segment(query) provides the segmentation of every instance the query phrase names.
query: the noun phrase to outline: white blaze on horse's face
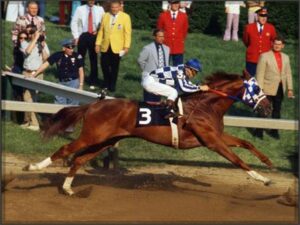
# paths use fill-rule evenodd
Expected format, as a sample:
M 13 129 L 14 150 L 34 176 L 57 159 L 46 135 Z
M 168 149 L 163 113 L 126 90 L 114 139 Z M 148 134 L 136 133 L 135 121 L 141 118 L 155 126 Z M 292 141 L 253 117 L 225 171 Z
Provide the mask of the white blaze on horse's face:
M 254 110 L 255 110 L 258 105 L 259 105 L 260 101 L 267 97 L 259 86 L 255 78 L 253 76 L 252 78 L 248 80 L 244 80 L 244 85 L 245 89 L 242 100 L 247 103 L 251 106 L 252 106 Z

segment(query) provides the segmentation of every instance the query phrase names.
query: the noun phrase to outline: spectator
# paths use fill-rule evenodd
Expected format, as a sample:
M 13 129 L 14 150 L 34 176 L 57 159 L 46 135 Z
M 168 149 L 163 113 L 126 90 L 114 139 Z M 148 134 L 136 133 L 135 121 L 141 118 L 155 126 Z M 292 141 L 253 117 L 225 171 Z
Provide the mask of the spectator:
M 259 1 L 247 1 L 248 11 L 248 24 L 253 23 L 257 21 L 257 16 L 256 11 L 260 9 L 262 7 L 264 7 L 264 1 L 257 0 Z
M 1 19 L 5 20 L 6 14 L 7 9 L 8 1 L 1 1 Z
M 15 73 L 22 74 L 23 70 L 24 59 L 24 55 L 20 48 L 21 48 L 21 44 L 28 39 L 27 31 L 26 30 L 22 30 L 18 35 L 16 46 L 15 46 L 13 51 L 14 63 L 12 68 L 12 72 Z
M 25 5 L 24 1 L 8 1 L 7 8 L 6 17 L 6 21 L 15 22 L 19 16 L 23 16 L 25 12 Z
M 21 50 L 24 54 L 25 57 L 24 62 L 24 68 L 23 75 L 28 78 L 32 76 L 36 71 L 49 56 L 49 49 L 42 34 L 38 31 L 36 26 L 31 24 L 27 26 L 28 34 L 28 41 L 23 41 L 21 44 Z M 33 112 L 25 112 L 25 123 L 21 127 L 26 128 L 33 130 L 39 130 L 39 123 L 35 113 Z M 37 94 L 35 90 L 24 89 L 23 98 L 25 102 L 33 102 L 37 100 Z M 43 79 L 43 73 L 36 77 L 39 79 Z
M 103 18 L 100 29 L 97 36 L 95 50 L 97 53 L 101 51 L 101 65 L 104 78 L 104 87 L 108 89 L 111 92 L 115 92 L 120 60 L 122 56 L 128 53 L 130 47 L 131 41 L 131 20 L 129 15 L 121 11 L 121 2 L 117 0 L 112 0 L 110 6 L 110 12 L 106 13 Z
M 27 6 L 27 13 L 23 16 L 18 17 L 15 24 L 14 25 L 12 31 L 12 40 L 14 44 L 15 45 L 16 45 L 19 32 L 26 29 L 27 25 L 31 24 L 36 26 L 38 31 L 44 35 L 45 35 L 45 26 L 44 19 L 38 16 L 37 17 L 38 11 L 38 6 L 36 2 L 34 1 L 29 1 L 28 5 Z
M 246 25 L 244 30 L 243 37 L 243 42 L 247 48 L 246 53 L 246 67 L 247 71 L 252 75 L 250 76 L 255 76 L 258 59 L 261 54 L 270 50 L 275 37 L 276 37 L 276 32 L 275 27 L 271 24 L 267 22 L 267 8 L 263 7 L 257 11 L 258 17 L 258 21 L 254 23 Z
M 163 96 L 167 97 L 167 107 L 169 112 L 166 118 L 179 116 L 175 106 L 175 101 L 178 95 L 178 92 L 185 93 L 191 93 L 196 92 L 201 90 L 206 91 L 209 89 L 207 85 L 196 85 L 191 82 L 190 79 L 194 78 L 198 72 L 202 70 L 202 67 L 200 63 L 197 59 L 191 59 L 186 62 L 184 66 L 183 64 L 176 66 L 168 66 L 161 68 L 159 68 L 149 73 L 144 73 L 142 80 L 142 85 L 145 90 L 156 95 Z
M 153 36 L 154 40 L 153 42 L 145 46 L 139 54 L 138 63 L 143 73 L 148 73 L 158 68 L 163 68 L 161 67 L 169 66 L 169 54 L 170 50 L 169 47 L 163 44 L 164 38 L 164 32 L 163 30 L 155 29 L 153 32 Z M 149 102 L 160 102 L 161 97 L 147 92 L 144 89 L 144 101 Z
M 227 15 L 226 29 L 224 35 L 223 40 L 226 41 L 232 40 L 234 41 L 238 41 L 238 34 L 239 22 L 240 10 L 240 6 L 245 7 L 245 5 L 243 1 L 225 1 L 225 11 Z M 232 36 L 231 34 L 232 31 Z
M 190 1 L 180 1 L 180 6 L 179 10 L 184 13 L 189 13 L 190 9 L 191 9 L 192 1 L 193 0 L 188 0 Z M 162 10 L 165 11 L 170 10 L 170 5 L 168 1 L 162 1 Z
M 62 47 L 62 51 L 59 51 L 52 54 L 39 68 L 33 75 L 33 78 L 37 76 L 46 69 L 49 65 L 53 65 L 55 62 L 58 72 L 59 84 L 69 87 L 78 89 L 83 90 L 84 74 L 83 65 L 84 65 L 82 56 L 74 51 L 74 47 L 75 47 L 74 43 L 72 39 L 66 39 L 61 42 Z M 80 103 L 76 100 L 64 97 L 55 96 L 55 104 L 77 105 Z
M 75 0 L 73 1 L 72 2 L 71 17 L 71 22 L 72 20 L 76 10 L 80 5 L 81 7 L 81 1 L 79 0 Z
M 273 107 L 272 118 L 278 119 L 281 118 L 281 114 L 280 114 L 283 97 L 287 90 L 288 98 L 294 98 L 293 89 L 292 75 L 289 57 L 284 53 L 280 51 L 284 48 L 284 39 L 280 37 L 276 37 L 273 43 L 272 50 L 271 50 L 260 55 L 257 67 L 257 72 L 256 74 L 258 83 L 263 90 L 267 97 L 271 102 Z M 278 130 L 273 129 L 266 133 L 276 139 L 280 138 Z M 256 129 L 254 135 L 260 138 L 263 138 L 263 129 Z
M 45 18 L 46 12 L 46 0 L 39 0 L 38 3 L 39 10 L 38 15 L 43 18 Z
M 71 1 L 64 1 L 60 0 L 59 3 L 59 24 L 62 25 L 66 25 L 68 22 L 71 16 Z M 66 14 L 66 9 L 68 12 L 68 14 Z
M 100 6 L 96 6 L 94 0 L 89 0 L 86 4 L 78 7 L 72 19 L 71 26 L 72 35 L 75 40 L 75 45 L 78 45 L 78 52 L 84 59 L 85 57 L 87 50 L 89 54 L 90 66 L 90 73 L 88 82 L 91 90 L 95 90 L 95 86 L 98 80 L 98 69 L 97 54 L 95 51 L 95 45 L 97 30 L 99 29 L 104 12 L 103 8 Z
M 14 47 L 13 54 L 14 61 L 13 65 L 11 69 L 11 72 L 19 74 L 23 74 L 24 55 L 20 48 L 21 48 L 21 46 L 22 42 L 26 41 L 28 37 L 26 30 L 24 30 L 19 33 L 16 46 Z M 23 91 L 24 91 L 22 87 L 15 85 L 13 85 L 13 99 L 19 101 L 23 101 Z M 22 112 L 16 112 L 16 114 L 15 114 L 17 122 L 23 123 L 24 117 L 24 113 Z
M 170 11 L 163 12 L 161 13 L 157 22 L 157 28 L 165 31 L 165 43 L 170 49 L 170 57 L 172 61 L 173 66 L 176 66 L 180 64 L 183 64 L 184 42 L 187 35 L 188 29 L 188 19 L 186 14 L 179 11 L 179 1 L 175 0 L 170 0 L 169 2 L 171 5 Z

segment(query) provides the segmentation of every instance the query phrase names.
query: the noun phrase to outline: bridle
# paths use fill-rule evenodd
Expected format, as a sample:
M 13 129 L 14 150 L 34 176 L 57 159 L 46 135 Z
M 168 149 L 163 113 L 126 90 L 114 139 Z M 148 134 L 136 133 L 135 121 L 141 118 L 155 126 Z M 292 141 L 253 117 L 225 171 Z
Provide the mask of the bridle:
M 248 106 L 250 106 L 254 111 L 256 110 L 260 110 L 261 106 L 259 105 L 260 101 L 267 97 L 266 96 L 261 89 L 258 84 L 255 78 L 253 77 L 248 80 L 243 80 L 243 85 L 236 96 L 231 95 L 222 91 L 218 90 L 214 88 L 210 88 L 208 91 L 212 93 L 216 94 L 222 97 L 230 99 L 236 102 L 241 102 Z M 197 107 L 196 105 L 188 116 L 186 120 L 187 124 L 190 117 L 193 113 Z M 244 88 L 244 92 L 242 92 L 243 87 Z
M 255 110 L 258 106 L 261 100 L 262 100 L 267 97 L 266 96 L 261 89 L 258 84 L 255 78 L 253 76 L 251 79 L 243 81 L 243 86 L 240 90 L 236 96 L 233 96 L 221 91 L 214 89 L 209 89 L 208 91 L 216 94 L 220 96 L 244 103 L 245 105 L 249 106 Z M 244 92 L 242 93 L 242 88 L 245 88 Z M 243 95 L 242 96 L 242 97 L 239 96 Z

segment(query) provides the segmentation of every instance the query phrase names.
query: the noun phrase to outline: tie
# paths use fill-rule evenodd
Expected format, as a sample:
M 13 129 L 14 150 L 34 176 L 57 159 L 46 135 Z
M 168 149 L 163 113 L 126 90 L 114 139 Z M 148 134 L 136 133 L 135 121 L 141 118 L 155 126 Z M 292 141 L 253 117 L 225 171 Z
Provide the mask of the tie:
M 175 20 L 176 18 L 176 13 L 174 11 L 172 14 L 172 19 Z
M 260 23 L 260 27 L 259 32 L 261 36 L 263 29 L 263 25 L 261 24 Z
M 164 56 L 162 47 L 159 43 L 158 48 L 158 68 L 161 68 L 165 66 L 164 63 Z
M 34 26 L 34 17 L 32 17 L 31 21 L 31 25 Z
M 93 33 L 93 18 L 92 11 L 92 7 L 90 7 L 88 18 L 88 31 L 89 33 Z
M 114 26 L 116 18 L 116 15 L 112 15 L 111 26 L 112 28 Z

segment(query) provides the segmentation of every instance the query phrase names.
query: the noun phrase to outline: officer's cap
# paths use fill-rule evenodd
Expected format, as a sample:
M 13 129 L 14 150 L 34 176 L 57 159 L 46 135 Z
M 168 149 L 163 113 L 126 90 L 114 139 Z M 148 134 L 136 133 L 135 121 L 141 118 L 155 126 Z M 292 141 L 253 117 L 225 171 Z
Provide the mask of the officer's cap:
M 262 7 L 256 11 L 257 14 L 262 17 L 267 17 L 268 15 L 267 8 L 266 7 Z
M 181 2 L 177 0 L 169 0 L 168 2 L 171 4 L 175 4 Z
M 73 46 L 74 46 L 74 42 L 73 39 L 65 39 L 60 42 L 62 47 Z

